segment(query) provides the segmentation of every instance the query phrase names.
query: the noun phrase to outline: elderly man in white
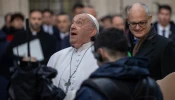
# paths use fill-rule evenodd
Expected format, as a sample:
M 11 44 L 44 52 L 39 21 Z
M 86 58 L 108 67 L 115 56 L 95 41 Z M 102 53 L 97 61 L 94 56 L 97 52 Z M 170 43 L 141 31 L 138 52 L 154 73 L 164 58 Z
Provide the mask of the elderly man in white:
M 59 87 L 66 93 L 66 97 L 65 100 L 70 100 L 74 99 L 76 91 L 78 90 L 82 82 L 89 77 L 90 74 L 98 68 L 97 62 L 96 61 L 92 53 L 92 52 L 91 48 L 93 44 L 91 41 L 91 37 L 95 36 L 99 31 L 99 25 L 97 19 L 91 15 L 90 14 L 82 13 L 83 14 L 79 14 L 74 17 L 72 23 L 70 30 L 70 44 L 73 46 L 57 52 L 51 56 L 51 57 L 48 63 L 48 66 L 55 68 L 58 72 L 58 74 L 54 80 L 53 81 L 54 85 L 58 86 Z

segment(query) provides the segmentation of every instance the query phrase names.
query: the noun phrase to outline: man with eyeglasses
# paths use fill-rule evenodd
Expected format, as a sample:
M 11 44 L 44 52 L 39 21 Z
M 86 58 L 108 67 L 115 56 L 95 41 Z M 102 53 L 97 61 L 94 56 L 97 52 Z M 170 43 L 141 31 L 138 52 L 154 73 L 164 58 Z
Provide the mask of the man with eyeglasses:
M 150 73 L 152 78 L 153 78 L 156 80 L 161 79 L 170 73 L 175 71 L 175 45 L 173 42 L 166 38 L 157 34 L 157 33 L 155 30 L 153 25 L 151 25 L 152 19 L 152 17 L 149 12 L 148 8 L 145 4 L 141 3 L 135 3 L 127 8 L 127 19 L 129 26 L 130 32 L 129 36 L 130 40 L 132 56 L 135 56 L 146 57 L 150 59 L 149 68 Z M 136 42 L 133 41 L 135 40 Z

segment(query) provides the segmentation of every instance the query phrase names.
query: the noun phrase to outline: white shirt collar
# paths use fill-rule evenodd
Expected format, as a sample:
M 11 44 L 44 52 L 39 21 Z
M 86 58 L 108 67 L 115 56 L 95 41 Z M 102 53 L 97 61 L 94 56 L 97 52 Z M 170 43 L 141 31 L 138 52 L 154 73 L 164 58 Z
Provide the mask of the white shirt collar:
M 35 36 L 37 35 L 37 32 L 32 32 L 32 35 Z
M 169 23 L 166 27 L 162 27 L 159 23 L 158 26 L 159 30 L 162 30 L 169 31 L 170 27 L 170 25 Z
M 80 48 L 76 49 L 75 48 L 75 52 L 80 52 L 85 49 L 88 49 L 91 45 L 92 47 L 92 42 L 90 42 L 83 44 Z
M 61 40 L 62 39 L 63 39 L 70 34 L 68 33 L 70 32 L 65 32 L 67 33 L 60 33 Z
M 44 32 L 49 33 L 51 35 L 53 35 L 53 26 L 52 25 L 48 25 L 44 24 L 43 26 Z
M 165 32 L 164 36 L 167 38 L 169 38 L 169 36 L 171 33 L 170 28 L 170 24 L 165 27 L 162 27 L 159 23 L 158 26 L 158 34 L 162 36 L 163 36 L 163 32 L 162 34 L 163 30 L 165 30 Z

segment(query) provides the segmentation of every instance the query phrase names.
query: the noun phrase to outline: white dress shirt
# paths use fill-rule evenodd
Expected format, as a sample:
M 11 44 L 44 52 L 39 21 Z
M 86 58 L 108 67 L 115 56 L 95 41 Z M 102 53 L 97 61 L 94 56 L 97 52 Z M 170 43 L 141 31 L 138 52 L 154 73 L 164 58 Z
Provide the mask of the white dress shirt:
M 157 27 L 158 27 L 158 34 L 162 36 L 163 36 L 163 30 L 165 30 L 165 37 L 168 38 L 169 38 L 170 33 L 171 35 L 170 30 L 170 24 L 165 27 L 162 27 L 159 23 Z
M 59 51 L 53 55 L 51 57 L 48 63 L 48 66 L 52 67 L 56 69 L 57 69 L 58 73 L 56 77 L 53 81 L 54 85 L 58 86 L 59 87 L 65 92 L 66 92 L 66 88 L 65 83 L 68 82 L 70 74 L 70 67 L 71 57 L 72 55 L 71 72 L 71 76 L 76 69 L 77 67 L 77 70 L 73 76 L 72 75 L 71 81 L 71 85 L 69 86 L 67 94 L 65 100 L 73 100 L 75 96 L 76 92 L 79 88 L 83 81 L 89 77 L 91 73 L 95 71 L 98 67 L 97 62 L 94 57 L 92 53 L 91 46 L 92 46 L 92 42 L 90 42 L 83 45 L 83 46 L 78 49 L 72 48 L 74 47 L 69 47 L 60 51 Z
M 43 25 L 43 28 L 44 32 L 49 33 L 51 35 L 53 35 L 53 26 L 51 25 Z
M 61 31 L 60 36 L 62 40 L 67 36 L 69 35 L 69 32 L 63 33 Z
M 32 32 L 32 35 L 35 36 L 37 35 L 37 32 Z

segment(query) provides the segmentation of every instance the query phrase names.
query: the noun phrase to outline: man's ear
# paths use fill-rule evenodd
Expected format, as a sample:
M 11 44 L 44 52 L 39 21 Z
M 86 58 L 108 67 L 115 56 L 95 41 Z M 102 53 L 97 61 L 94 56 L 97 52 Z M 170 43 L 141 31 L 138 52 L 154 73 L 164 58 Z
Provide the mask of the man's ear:
M 101 48 L 98 49 L 101 55 L 101 57 L 103 60 L 107 59 L 108 56 L 106 52 Z
M 152 23 L 152 15 L 148 16 L 150 17 L 150 23 Z
M 127 24 L 129 20 L 127 16 L 126 19 Z
M 95 36 L 97 32 L 97 30 L 98 29 L 94 28 L 91 33 L 90 36 L 91 37 Z

